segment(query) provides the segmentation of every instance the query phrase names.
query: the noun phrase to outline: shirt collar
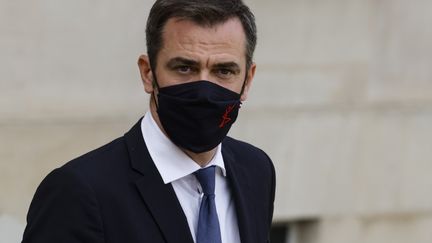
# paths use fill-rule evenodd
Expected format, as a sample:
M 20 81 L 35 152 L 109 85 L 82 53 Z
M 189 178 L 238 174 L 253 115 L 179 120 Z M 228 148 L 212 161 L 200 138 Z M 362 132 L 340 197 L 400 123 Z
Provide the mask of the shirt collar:
M 165 184 L 167 184 L 191 174 L 202 168 L 189 157 L 170 140 L 161 130 L 153 118 L 151 112 L 147 112 L 141 122 L 141 128 L 144 140 L 151 157 L 159 172 Z M 206 167 L 214 165 L 220 168 L 220 172 L 223 176 L 227 176 L 221 151 L 221 143 L 217 147 L 215 155 Z

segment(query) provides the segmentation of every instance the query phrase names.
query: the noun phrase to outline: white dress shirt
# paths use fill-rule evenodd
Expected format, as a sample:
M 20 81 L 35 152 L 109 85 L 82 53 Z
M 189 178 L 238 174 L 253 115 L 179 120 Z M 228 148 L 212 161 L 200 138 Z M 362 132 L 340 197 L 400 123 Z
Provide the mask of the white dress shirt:
M 150 112 L 147 112 L 141 122 L 141 128 L 145 143 L 152 159 L 158 170 L 165 184 L 171 183 L 185 215 L 194 241 L 196 243 L 196 235 L 201 199 L 203 195 L 201 187 L 193 173 L 202 168 L 176 146 L 161 130 L 153 118 Z M 226 176 L 226 172 L 221 151 L 221 143 L 217 148 L 216 153 L 206 167 L 216 165 L 215 198 L 216 208 L 220 226 L 222 243 L 240 243 L 240 239 L 234 202 L 231 193 Z

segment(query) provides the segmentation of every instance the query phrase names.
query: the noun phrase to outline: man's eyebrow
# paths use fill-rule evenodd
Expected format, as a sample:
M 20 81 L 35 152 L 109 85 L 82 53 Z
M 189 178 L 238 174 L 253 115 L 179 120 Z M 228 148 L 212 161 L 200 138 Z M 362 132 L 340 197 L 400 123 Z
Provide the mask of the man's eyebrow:
M 216 68 L 232 69 L 236 71 L 240 71 L 240 66 L 235 62 L 225 62 L 221 63 L 218 63 L 213 66 Z
M 169 68 L 174 68 L 180 65 L 194 66 L 198 66 L 199 64 L 198 62 L 194 60 L 181 57 L 176 57 L 169 60 L 166 65 Z

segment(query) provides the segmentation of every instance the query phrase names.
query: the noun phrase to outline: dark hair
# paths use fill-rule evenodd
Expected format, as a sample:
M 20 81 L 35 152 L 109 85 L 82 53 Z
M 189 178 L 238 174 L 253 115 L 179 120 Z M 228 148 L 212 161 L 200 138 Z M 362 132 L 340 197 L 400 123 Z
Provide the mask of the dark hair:
M 255 17 L 248 7 L 240 0 L 157 0 L 151 9 L 147 22 L 146 31 L 147 51 L 152 68 L 156 68 L 157 56 L 163 44 L 162 33 L 166 22 L 171 18 L 177 18 L 190 20 L 199 25 L 211 27 L 215 25 L 223 23 L 232 18 L 238 18 L 240 21 L 244 30 L 246 38 L 246 47 L 245 51 L 247 68 L 252 64 L 253 54 L 255 49 L 257 37 L 256 30 Z

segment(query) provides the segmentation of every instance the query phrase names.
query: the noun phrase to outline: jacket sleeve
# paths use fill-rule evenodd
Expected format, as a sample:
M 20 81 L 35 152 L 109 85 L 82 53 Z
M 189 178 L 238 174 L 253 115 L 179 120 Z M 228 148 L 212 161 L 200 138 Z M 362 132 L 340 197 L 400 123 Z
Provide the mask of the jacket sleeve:
M 270 219 L 269 225 L 271 228 L 273 216 L 274 210 L 275 191 L 276 189 L 276 175 L 274 166 L 270 159 L 269 157 L 271 169 L 271 183 L 270 200 L 270 207 L 269 211 Z
M 269 229 L 268 230 L 269 234 L 267 239 L 267 243 L 270 243 L 270 234 L 272 226 L 272 222 L 274 210 L 274 205 L 276 186 L 276 176 L 275 169 L 273 163 L 266 153 L 266 155 L 267 157 L 269 162 L 271 173 L 270 196 L 269 194 L 269 212 L 268 210 L 269 220 L 268 225 Z
M 99 207 L 94 191 L 75 173 L 70 168 L 62 167 L 51 172 L 42 182 L 38 188 L 31 203 L 27 217 L 27 225 L 23 237 L 22 243 L 55 243 L 59 242 L 66 243 L 95 243 L 104 242 L 102 220 L 100 216 Z

